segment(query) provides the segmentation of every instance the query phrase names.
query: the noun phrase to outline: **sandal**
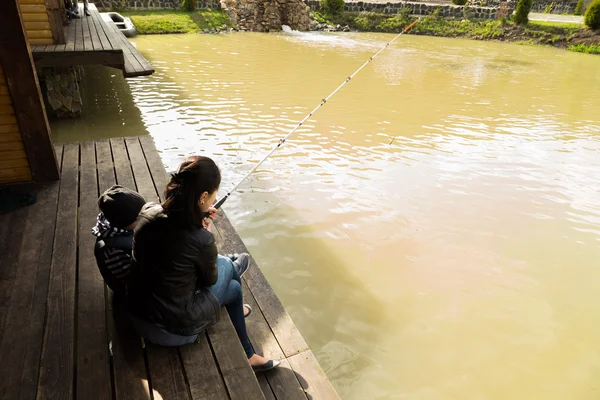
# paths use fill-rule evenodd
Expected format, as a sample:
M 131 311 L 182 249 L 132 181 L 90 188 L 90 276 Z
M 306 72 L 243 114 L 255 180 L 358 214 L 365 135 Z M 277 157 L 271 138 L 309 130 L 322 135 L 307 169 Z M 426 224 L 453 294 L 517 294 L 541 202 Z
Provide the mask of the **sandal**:
M 245 318 L 247 318 L 252 313 L 252 309 L 250 305 L 246 304 L 244 304 L 244 308 L 248 310 L 248 311 L 247 315 L 245 312 L 244 317 Z
M 280 361 L 274 360 L 270 360 L 266 363 L 261 365 L 256 366 L 252 366 L 252 368 L 255 373 L 268 371 L 277 367 L 280 365 Z

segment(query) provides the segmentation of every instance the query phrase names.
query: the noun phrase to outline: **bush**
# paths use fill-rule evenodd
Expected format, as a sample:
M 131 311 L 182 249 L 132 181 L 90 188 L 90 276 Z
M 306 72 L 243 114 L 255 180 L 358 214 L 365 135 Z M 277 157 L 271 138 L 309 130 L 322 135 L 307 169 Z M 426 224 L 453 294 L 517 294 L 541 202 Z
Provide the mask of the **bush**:
M 517 24 L 524 25 L 528 24 L 528 15 L 532 7 L 532 0 L 518 0 L 517 7 L 515 13 L 514 20 Z M 596 0 L 596 1 L 600 1 L 600 0 Z
M 578 0 L 576 7 L 574 11 L 574 15 L 583 15 L 585 6 L 585 0 Z
M 585 14 L 584 21 L 586 26 L 590 28 L 595 30 L 600 28 L 600 0 L 594 0 L 589 6 Z
M 182 4 L 182 8 L 187 11 L 194 11 L 196 8 L 197 4 L 197 0 L 183 0 Z
M 345 5 L 345 1 L 343 0 L 321 0 L 321 2 L 320 6 L 322 10 L 324 10 L 325 13 L 333 16 L 341 14 L 344 10 Z
M 544 14 L 550 14 L 552 11 L 555 5 L 554 1 L 553 3 L 547 5 L 544 10 Z
M 467 4 L 468 0 L 451 0 L 454 5 L 459 5 L 463 6 Z

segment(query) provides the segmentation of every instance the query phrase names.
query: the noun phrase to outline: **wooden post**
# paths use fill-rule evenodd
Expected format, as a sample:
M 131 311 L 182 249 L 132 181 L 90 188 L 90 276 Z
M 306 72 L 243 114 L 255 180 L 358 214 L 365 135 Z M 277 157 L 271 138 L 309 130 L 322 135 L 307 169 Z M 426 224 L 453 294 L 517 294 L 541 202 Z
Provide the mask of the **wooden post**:
M 66 39 L 64 30 L 63 25 L 63 15 L 65 19 L 67 14 L 63 12 L 64 8 L 64 3 L 62 0 L 45 0 L 48 17 L 51 31 L 53 36 L 54 44 L 62 44 L 66 43 Z M 61 2 L 63 5 L 61 8 Z
M 59 171 L 50 135 L 50 130 L 34 64 L 21 17 L 18 0 L 8 0 L 3 2 L 0 18 L 0 58 L 6 77 L 17 121 L 31 169 L 34 181 L 59 180 Z

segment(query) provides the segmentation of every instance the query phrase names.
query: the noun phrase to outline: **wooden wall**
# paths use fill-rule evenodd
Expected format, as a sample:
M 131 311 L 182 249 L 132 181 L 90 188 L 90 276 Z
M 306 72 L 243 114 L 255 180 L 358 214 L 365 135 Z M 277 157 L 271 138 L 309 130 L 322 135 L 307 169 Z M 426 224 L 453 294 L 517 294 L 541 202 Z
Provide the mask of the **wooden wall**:
M 32 176 L 31 171 L 21 135 L 18 127 L 10 94 L 8 88 L 4 71 L 0 63 L 0 184 L 6 183 L 23 182 L 32 180 Z
M 19 0 L 20 8 L 29 44 L 31 45 L 40 44 L 53 44 L 55 43 L 50 25 L 48 13 L 46 6 L 45 0 Z

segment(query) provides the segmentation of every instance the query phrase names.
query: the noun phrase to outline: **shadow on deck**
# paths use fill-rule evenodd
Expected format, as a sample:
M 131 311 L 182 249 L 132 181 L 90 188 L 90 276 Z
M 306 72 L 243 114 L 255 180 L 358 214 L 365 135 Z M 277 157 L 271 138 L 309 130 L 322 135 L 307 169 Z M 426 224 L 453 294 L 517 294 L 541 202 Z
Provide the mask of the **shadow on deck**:
M 168 177 L 150 136 L 65 144 L 55 147 L 61 168 L 61 181 L 38 187 L 38 200 L 34 205 L 0 216 L 0 359 L 7 361 L 1 365 L 0 398 L 45 399 L 66 398 L 97 399 L 283 399 L 287 400 L 338 399 L 337 394 L 294 324 L 254 261 L 244 277 L 243 287 L 245 301 L 253 306 L 254 312 L 247 320 L 249 335 L 258 352 L 282 361 L 282 367 L 256 377 L 249 365 L 227 313 L 223 308 L 221 321 L 206 332 L 198 344 L 174 348 L 146 346 L 134 332 L 98 273 L 93 252 L 95 238 L 90 234 L 97 215 L 96 201 L 99 193 L 116 183 L 135 189 L 149 202 L 160 198 Z M 247 249 L 225 215 L 221 214 L 215 222 L 215 235 L 220 252 L 241 252 Z
M 125 77 L 143 76 L 153 74 L 154 70 L 150 64 L 137 50 L 133 44 L 122 34 L 114 23 L 106 15 L 99 13 L 94 4 L 89 4 L 89 10 L 92 16 L 86 17 L 83 11 L 83 5 L 79 4 L 81 18 L 72 20 L 65 30 L 66 44 L 36 45 L 32 46 L 32 54 L 37 67 L 88 65 L 96 64 L 121 69 Z

